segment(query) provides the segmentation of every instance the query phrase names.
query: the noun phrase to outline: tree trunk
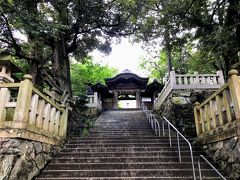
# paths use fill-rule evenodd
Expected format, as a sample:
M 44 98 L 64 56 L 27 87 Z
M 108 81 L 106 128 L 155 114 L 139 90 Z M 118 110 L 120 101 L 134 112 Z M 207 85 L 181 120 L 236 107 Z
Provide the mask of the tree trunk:
M 67 51 L 67 47 L 66 42 L 63 35 L 62 34 L 62 38 L 54 43 L 54 49 L 53 68 L 53 73 L 54 77 L 53 78 L 56 84 L 62 91 L 67 90 L 71 97 L 72 93 L 71 87 L 70 72 L 70 65 L 68 55 L 66 49 Z
M 30 67 L 29 74 L 33 77 L 32 81 L 34 85 L 41 89 L 43 86 L 43 81 L 41 75 L 40 68 L 43 58 L 42 56 L 43 52 L 43 51 L 37 38 L 30 32 L 26 35 L 28 35 L 28 41 L 32 43 L 32 47 L 31 56 L 33 59 L 34 60 L 29 60 L 28 63 Z M 34 17 L 37 17 L 38 15 L 38 11 L 37 7 L 38 5 L 38 1 L 36 0 L 28 0 L 28 6 L 27 6 L 29 13 L 30 14 Z
M 169 30 L 167 29 L 165 29 L 164 39 L 165 41 L 165 48 L 167 55 L 167 61 L 168 71 L 168 75 L 170 75 L 170 71 L 172 71 L 172 61 L 171 50 L 170 39 Z
M 67 39 L 66 41 L 67 30 L 66 30 L 62 32 L 61 31 L 60 37 L 54 42 L 53 57 L 53 72 L 54 76 L 53 78 L 55 82 L 62 91 L 67 90 L 71 97 L 72 95 L 71 83 L 70 74 L 70 65 L 67 50 Z M 63 1 L 52 1 L 52 4 L 58 13 L 60 23 L 64 25 L 68 25 L 68 15 L 67 2 Z

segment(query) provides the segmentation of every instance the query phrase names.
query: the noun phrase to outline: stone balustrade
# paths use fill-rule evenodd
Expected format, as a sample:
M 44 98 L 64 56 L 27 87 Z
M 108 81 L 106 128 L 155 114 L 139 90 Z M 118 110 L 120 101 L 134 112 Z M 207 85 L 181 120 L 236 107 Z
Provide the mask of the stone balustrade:
M 166 81 L 165 85 L 154 104 L 154 108 L 155 110 L 159 108 L 173 90 L 177 90 L 192 89 L 196 90 L 201 89 L 201 90 L 208 89 L 217 89 L 223 85 L 224 83 L 224 79 L 222 71 L 217 71 L 217 73 L 215 74 L 199 74 L 196 72 L 193 74 L 186 74 L 182 75 L 180 74 L 176 74 L 175 71 L 171 71 L 170 74 L 168 81 Z
M 238 126 L 240 117 L 240 76 L 238 76 L 238 72 L 235 70 L 231 70 L 229 73 L 229 77 L 228 82 L 221 87 L 207 99 L 202 103 L 195 103 L 194 112 L 195 121 L 197 134 L 200 139 L 204 139 L 205 138 L 208 143 L 217 141 L 232 137 L 236 135 L 239 128 Z
M 68 116 L 68 112 L 67 108 L 63 105 L 52 100 L 42 93 L 37 89 L 33 85 L 30 75 L 25 75 L 24 80 L 19 83 L 0 83 L 0 138 L 20 138 L 27 139 L 54 145 L 61 144 L 66 137 L 67 122 Z
M 207 155 L 211 157 L 215 163 L 218 163 L 221 168 L 226 170 L 230 178 L 235 179 L 240 179 L 240 173 L 239 169 L 240 165 L 239 158 L 240 148 L 240 77 L 237 70 L 230 70 L 229 73 L 229 78 L 226 84 L 221 87 L 201 104 L 196 101 L 194 109 L 194 114 L 196 129 L 198 140 L 200 144 L 204 145 L 203 148 Z

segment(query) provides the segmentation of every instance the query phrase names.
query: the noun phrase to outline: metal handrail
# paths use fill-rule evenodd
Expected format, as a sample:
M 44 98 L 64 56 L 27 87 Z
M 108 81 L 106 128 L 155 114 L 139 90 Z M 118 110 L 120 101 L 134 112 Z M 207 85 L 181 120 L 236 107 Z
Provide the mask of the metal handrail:
M 146 106 L 143 105 L 142 107 L 143 107 L 142 109 L 145 114 L 145 115 L 148 120 L 150 125 L 151 125 L 152 129 L 154 129 L 155 134 L 159 136 L 160 138 L 161 134 L 159 133 L 161 133 L 160 129 L 160 125 L 159 123 L 153 115 L 146 107 Z
M 201 159 L 202 159 L 206 162 L 207 162 L 210 167 L 224 180 L 226 180 L 226 179 L 213 165 L 202 155 L 200 155 L 198 159 L 198 163 L 199 175 L 199 179 L 202 180 L 201 167 Z
M 164 117 L 163 118 L 168 124 L 168 128 L 169 144 L 171 148 L 172 146 L 172 139 L 170 130 L 170 126 L 176 131 L 177 135 L 178 148 L 179 162 L 181 162 L 181 151 L 179 139 L 179 135 L 186 141 L 189 146 L 191 157 L 192 168 L 193 174 L 193 179 L 196 180 L 195 168 L 194 167 L 193 153 L 191 144 L 177 129 L 171 122 Z M 160 125 L 159 123 L 153 115 L 147 108 L 143 103 L 142 107 L 143 111 L 150 123 L 152 128 L 153 128 L 156 134 L 156 126 L 153 126 L 153 121 L 154 121 L 156 125 L 156 122 L 158 122 L 159 127 L 158 129 L 159 135 L 160 137 Z M 163 136 L 165 136 L 164 122 L 162 123 L 163 131 Z
M 189 146 L 191 158 L 192 167 L 193 175 L 194 180 L 196 180 L 195 168 L 194 167 L 193 153 L 191 144 L 178 130 L 171 122 L 164 117 L 163 118 L 168 124 L 169 137 L 170 147 L 171 145 L 171 140 L 170 125 L 177 133 L 177 138 L 178 146 L 179 160 L 181 163 L 181 152 L 179 140 L 179 135 L 186 141 Z

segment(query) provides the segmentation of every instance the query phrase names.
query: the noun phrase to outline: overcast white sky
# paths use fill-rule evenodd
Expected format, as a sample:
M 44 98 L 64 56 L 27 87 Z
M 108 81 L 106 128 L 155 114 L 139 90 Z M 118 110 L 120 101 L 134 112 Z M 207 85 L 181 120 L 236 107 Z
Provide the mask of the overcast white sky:
M 103 64 L 107 64 L 111 67 L 113 67 L 117 68 L 120 72 L 126 69 L 128 69 L 135 73 L 142 76 L 146 76 L 146 75 L 139 67 L 140 59 L 147 53 L 141 48 L 140 44 L 133 44 L 128 42 L 128 39 L 122 39 L 121 43 L 116 45 L 112 45 L 112 51 L 108 56 L 101 53 L 97 51 L 95 51 L 90 55 L 93 57 L 94 61 Z

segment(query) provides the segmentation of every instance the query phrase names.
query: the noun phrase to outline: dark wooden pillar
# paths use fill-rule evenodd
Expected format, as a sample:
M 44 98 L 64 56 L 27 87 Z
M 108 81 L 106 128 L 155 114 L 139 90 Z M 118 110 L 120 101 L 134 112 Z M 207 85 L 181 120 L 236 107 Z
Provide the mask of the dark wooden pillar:
M 141 98 L 141 91 L 139 90 L 137 90 L 136 95 L 136 108 L 141 108 L 142 99 Z
M 116 91 L 114 91 L 113 105 L 113 108 L 116 109 L 118 108 L 118 92 Z

